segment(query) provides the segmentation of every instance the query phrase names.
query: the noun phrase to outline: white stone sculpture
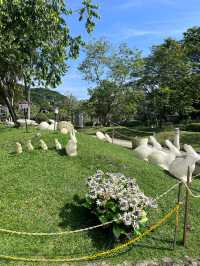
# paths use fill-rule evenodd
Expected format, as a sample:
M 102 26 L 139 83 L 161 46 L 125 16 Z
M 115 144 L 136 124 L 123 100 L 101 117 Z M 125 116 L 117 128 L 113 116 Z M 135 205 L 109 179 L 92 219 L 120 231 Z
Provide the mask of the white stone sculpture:
M 58 124 L 58 128 L 60 131 L 64 128 L 68 130 L 68 132 L 72 131 L 74 128 L 73 124 L 72 123 L 68 121 L 69 122 L 65 121 L 60 121 Z
M 56 123 L 55 122 L 55 120 L 51 119 L 49 119 L 49 123 L 52 124 Z
M 106 138 L 104 134 L 102 132 L 98 131 L 97 130 L 96 135 L 99 140 L 104 140 L 102 141 L 106 140 Z
M 14 127 L 15 125 L 13 121 L 6 120 L 6 122 L 5 122 L 8 127 Z
M 32 124 L 30 125 L 37 126 L 38 126 L 38 123 L 36 121 L 32 120 Z
M 48 130 L 51 131 L 55 131 L 56 129 L 56 128 L 55 124 L 51 124 L 48 126 Z
M 28 126 L 37 126 L 38 124 L 37 125 L 36 121 L 28 119 L 27 120 L 23 119 L 18 119 L 17 121 L 20 125 L 21 126 L 25 126 L 26 122 Z
M 71 157 L 77 156 L 77 140 L 75 135 L 75 131 L 73 130 L 74 131 L 70 132 L 70 139 L 67 144 L 66 149 L 66 154 Z
M 47 145 L 43 140 L 39 140 L 39 143 L 42 150 L 47 151 L 48 150 L 48 146 Z
M 73 129 L 70 133 L 70 139 L 72 139 L 76 144 L 78 142 L 76 136 L 75 132 L 77 132 Z
M 17 154 L 21 154 L 23 151 L 21 143 L 17 142 L 16 143 L 16 152 Z
M 174 144 L 179 151 L 180 149 L 180 129 L 178 128 L 174 129 L 176 130 L 174 140 Z
M 48 130 L 49 126 L 49 124 L 48 123 L 44 121 L 43 123 L 42 121 L 39 125 L 39 129 L 42 130 Z
M 112 138 L 107 134 L 105 134 L 105 138 L 107 142 L 112 143 Z
M 148 138 L 142 138 L 141 140 L 140 138 L 140 143 L 138 147 L 134 150 L 135 152 L 136 157 L 143 160 L 148 161 L 148 158 L 153 151 L 155 151 L 155 150 L 152 146 L 148 145 Z
M 175 177 L 186 183 L 187 182 L 188 166 L 190 170 L 189 182 L 190 181 L 191 183 L 192 179 L 192 175 L 195 169 L 195 165 L 198 160 L 199 162 L 199 156 L 197 157 L 191 154 L 188 154 L 184 157 L 180 157 L 175 159 L 172 163 L 169 168 L 169 172 Z
M 27 143 L 27 147 L 28 151 L 33 151 L 34 149 L 33 144 L 32 146 L 31 140 L 28 140 Z
M 149 142 L 153 145 L 154 148 L 158 150 L 162 150 L 163 149 L 159 142 L 158 142 L 154 136 L 150 136 L 149 138 Z
M 166 140 L 165 143 L 168 148 L 169 148 L 170 152 L 174 153 L 176 156 L 182 156 L 182 154 L 178 148 L 174 145 L 173 144 L 170 140 Z
M 63 128 L 60 130 L 61 134 L 67 135 L 68 133 L 68 129 L 67 128 Z
M 57 128 L 58 124 L 57 126 L 58 123 L 52 119 L 49 119 L 50 126 L 49 124 L 48 129 L 48 130 L 53 131 L 57 130 Z
M 168 170 L 168 160 L 172 161 L 176 158 L 175 157 L 174 155 L 169 153 L 169 155 L 167 152 L 163 151 L 155 150 L 157 151 L 153 151 L 149 156 L 148 159 L 151 164 L 157 165 L 166 170 Z
M 157 165 L 166 170 L 169 170 L 169 168 L 171 164 L 175 159 L 176 157 L 181 155 L 181 154 L 175 146 L 168 140 L 166 140 L 165 143 L 169 150 L 157 150 L 157 149 L 150 154 L 148 158 L 149 162 L 155 165 Z
M 189 154 L 193 155 L 193 156 L 198 158 L 198 156 L 200 161 L 200 154 L 197 153 L 194 148 L 190 145 L 184 144 L 184 150 L 185 150 L 187 154 Z
M 62 146 L 60 142 L 59 143 L 58 139 L 55 139 L 55 146 L 57 151 L 62 150 Z
M 25 124 L 25 119 L 17 119 L 17 122 L 21 125 L 19 126 L 24 126 Z M 27 121 L 28 126 L 29 125 L 29 121 Z

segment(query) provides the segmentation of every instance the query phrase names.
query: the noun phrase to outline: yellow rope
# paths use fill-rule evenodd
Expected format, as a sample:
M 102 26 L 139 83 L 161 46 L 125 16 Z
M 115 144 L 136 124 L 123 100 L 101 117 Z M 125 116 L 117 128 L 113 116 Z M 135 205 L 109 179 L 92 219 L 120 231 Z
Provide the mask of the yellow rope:
M 194 198 L 200 198 L 200 193 L 199 195 L 195 195 L 188 186 L 187 183 L 183 182 L 184 185 L 188 191 L 190 195 Z
M 176 209 L 176 228 L 178 228 L 179 224 L 179 213 L 180 207 Z M 179 204 L 179 206 L 180 206 L 180 205 Z
M 12 230 L 0 228 L 0 232 L 5 233 L 17 235 L 21 235 L 34 236 L 50 236 L 63 235 L 67 235 L 71 234 L 76 233 L 87 231 L 102 227 L 106 226 L 107 225 L 111 224 L 115 221 L 114 220 L 103 224 L 102 224 L 90 227 L 82 229 L 81 229 L 70 231 L 54 232 L 50 233 L 36 232 L 30 233 L 32 232 L 18 231 Z
M 51 236 L 64 235 L 68 235 L 72 234 L 77 233 L 88 231 L 90 231 L 94 229 L 100 228 L 105 226 L 111 224 L 117 220 L 111 220 L 113 221 L 106 222 L 106 223 L 81 229 L 70 231 L 65 231 L 48 233 L 44 232 L 29 232 L 12 230 L 8 229 L 0 228 L 0 233 L 5 233 L 15 235 L 35 236 Z M 166 191 L 162 194 L 157 197 L 156 199 L 157 201 L 161 199 L 162 197 L 166 195 L 175 188 L 181 183 L 183 182 L 181 181 L 180 181 L 171 187 Z
M 110 256 L 117 253 L 127 247 L 142 239 L 145 236 L 149 234 L 154 230 L 156 229 L 168 220 L 175 213 L 177 215 L 180 208 L 181 204 L 176 204 L 178 205 L 174 208 L 155 224 L 138 236 L 132 239 L 127 241 L 126 243 L 119 245 L 114 248 L 110 249 L 106 251 L 96 253 L 96 254 L 80 257 L 75 258 L 65 257 L 59 257 L 50 259 L 42 257 L 31 257 L 33 258 L 22 257 L 12 256 L 0 255 L 0 259 L 3 260 L 17 261 L 32 262 L 68 262 L 85 261 L 94 260 L 101 257 Z M 175 221 L 178 222 L 178 219 Z

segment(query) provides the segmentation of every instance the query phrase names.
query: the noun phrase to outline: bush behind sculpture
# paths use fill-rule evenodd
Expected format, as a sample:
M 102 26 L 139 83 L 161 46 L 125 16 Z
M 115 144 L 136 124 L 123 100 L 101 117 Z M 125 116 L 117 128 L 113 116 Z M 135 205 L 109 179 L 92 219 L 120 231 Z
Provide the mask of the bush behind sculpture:
M 40 123 L 44 121 L 48 121 L 49 118 L 48 117 L 45 113 L 38 113 L 36 117 L 35 116 L 35 121 L 36 119 L 37 123 Z
M 189 131 L 200 132 L 200 123 L 192 123 L 188 125 L 185 127 L 185 130 Z

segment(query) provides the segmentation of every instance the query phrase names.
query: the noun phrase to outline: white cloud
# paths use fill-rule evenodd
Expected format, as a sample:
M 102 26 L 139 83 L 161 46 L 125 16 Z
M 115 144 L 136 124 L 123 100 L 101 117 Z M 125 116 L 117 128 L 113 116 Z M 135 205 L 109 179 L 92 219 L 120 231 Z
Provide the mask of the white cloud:
M 125 28 L 120 31 L 116 32 L 118 33 L 109 34 L 108 38 L 109 37 L 118 39 L 127 40 L 136 37 L 152 36 L 156 36 L 167 37 L 172 36 L 170 37 L 178 36 L 183 33 L 185 29 L 179 29 L 173 30 L 175 29 L 169 30 L 171 29 L 166 29 L 160 30 L 162 29 L 157 30 L 133 28 L 129 27 L 131 28 Z
M 123 4 L 119 5 L 119 8 L 122 9 L 136 8 L 141 7 L 152 5 L 170 5 L 170 6 L 176 3 L 175 2 L 174 0 L 129 0 L 125 0 Z

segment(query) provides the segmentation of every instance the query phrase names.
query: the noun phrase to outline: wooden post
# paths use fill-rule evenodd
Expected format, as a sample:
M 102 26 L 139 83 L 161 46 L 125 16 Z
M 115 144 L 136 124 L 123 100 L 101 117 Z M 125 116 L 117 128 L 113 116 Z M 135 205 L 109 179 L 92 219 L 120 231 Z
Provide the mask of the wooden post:
M 132 139 L 132 151 L 135 147 L 135 141 L 136 140 Z
M 179 226 L 177 223 L 177 218 L 176 216 L 176 221 L 174 235 L 173 249 L 175 249 L 177 240 L 177 237 Z M 177 199 L 178 204 L 181 204 L 181 197 L 182 187 L 182 183 L 179 183 L 178 194 L 178 201 Z
M 187 242 L 189 227 L 188 221 L 189 217 L 189 192 L 187 188 L 186 190 L 185 207 L 184 221 L 184 225 L 183 240 L 184 247 L 187 247 Z M 190 187 L 190 167 L 188 167 L 187 178 L 187 186 Z
M 28 110 L 24 109 L 24 115 L 25 121 L 26 133 L 28 133 L 28 129 L 27 120 L 27 111 Z
M 112 144 L 114 144 L 114 141 L 115 131 L 113 127 L 112 136 Z
M 57 114 L 55 112 L 54 123 L 54 133 L 56 131 L 56 127 L 57 119 Z
M 138 145 L 137 144 L 138 140 L 137 136 L 131 139 L 132 145 L 132 150 L 134 150 Z

